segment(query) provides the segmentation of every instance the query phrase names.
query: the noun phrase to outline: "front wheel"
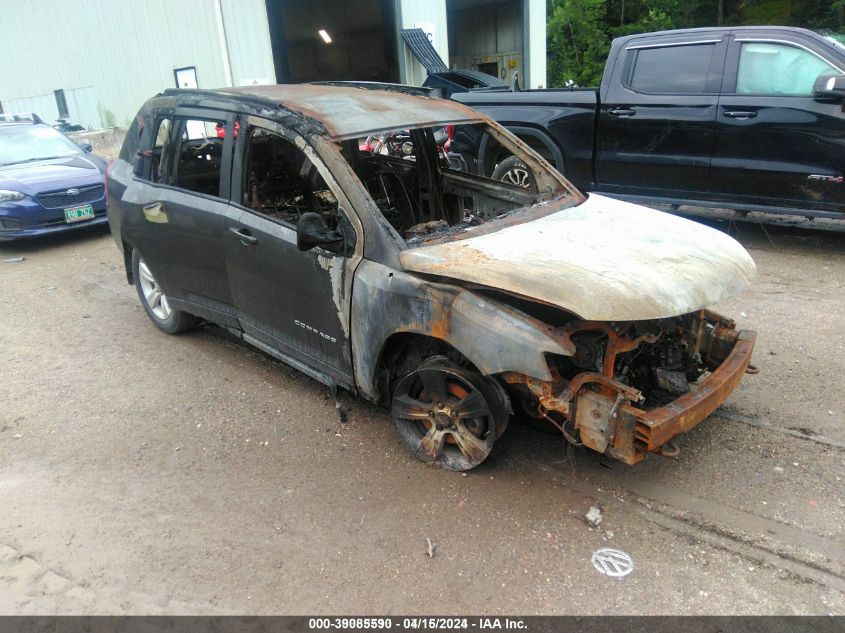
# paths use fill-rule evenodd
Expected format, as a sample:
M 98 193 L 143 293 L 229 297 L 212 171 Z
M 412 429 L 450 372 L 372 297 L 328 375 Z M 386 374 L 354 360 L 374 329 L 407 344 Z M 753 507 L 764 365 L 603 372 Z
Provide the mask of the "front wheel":
M 438 465 L 448 470 L 465 471 L 477 466 L 489 456 L 495 441 L 504 429 L 508 417 L 496 389 L 480 374 L 454 365 L 444 358 L 431 358 L 400 381 L 394 392 L 391 405 L 391 416 L 402 440 L 414 456 L 427 463 Z
M 135 284 L 141 302 L 150 319 L 161 330 L 170 334 L 175 334 L 191 329 L 197 325 L 198 319 L 194 316 L 183 311 L 173 308 L 136 248 L 132 255 L 132 267 Z

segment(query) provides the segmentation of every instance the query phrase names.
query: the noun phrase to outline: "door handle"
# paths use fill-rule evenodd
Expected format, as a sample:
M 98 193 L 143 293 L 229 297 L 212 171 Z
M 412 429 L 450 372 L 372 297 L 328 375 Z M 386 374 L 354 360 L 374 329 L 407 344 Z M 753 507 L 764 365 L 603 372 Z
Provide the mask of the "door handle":
M 248 230 L 235 227 L 231 227 L 230 230 L 239 240 L 243 245 L 248 246 L 256 244 L 258 241 L 257 237 L 252 236 Z
M 167 220 L 166 206 L 161 201 L 142 206 L 142 211 L 144 216 L 147 221 L 155 223 L 167 223 L 168 219 Z
M 727 118 L 738 119 L 742 120 L 756 117 L 757 113 L 753 111 L 727 111 L 722 114 Z
M 149 213 L 157 213 L 165 211 L 165 205 L 161 202 L 157 202 L 143 206 L 143 211 Z
M 619 117 L 628 117 L 632 116 L 636 114 L 636 110 L 631 108 L 614 108 L 608 110 L 608 114 L 612 116 Z

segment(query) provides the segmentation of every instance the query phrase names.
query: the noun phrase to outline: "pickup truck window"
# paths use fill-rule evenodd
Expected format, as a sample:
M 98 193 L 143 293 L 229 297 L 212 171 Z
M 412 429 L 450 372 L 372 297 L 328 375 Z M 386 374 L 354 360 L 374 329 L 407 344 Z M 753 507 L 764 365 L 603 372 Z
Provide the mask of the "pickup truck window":
M 759 94 L 808 96 L 812 95 L 813 84 L 821 74 L 837 74 L 837 69 L 813 53 L 788 44 L 761 42 L 744 42 L 741 47 L 737 79 L 736 92 L 741 94 L 750 93 Z
M 630 76 L 629 87 L 638 92 L 649 94 L 698 94 L 706 91 L 709 70 L 716 48 L 715 44 L 678 45 L 664 47 L 644 48 L 635 51 L 635 56 Z

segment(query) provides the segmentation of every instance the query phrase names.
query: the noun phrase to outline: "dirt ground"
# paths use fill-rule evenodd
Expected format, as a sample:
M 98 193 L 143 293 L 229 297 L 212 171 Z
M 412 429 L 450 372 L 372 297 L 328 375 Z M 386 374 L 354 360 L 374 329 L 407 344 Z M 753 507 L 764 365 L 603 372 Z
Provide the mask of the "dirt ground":
M 151 326 L 132 287 L 126 286 L 121 257 L 108 232 L 97 230 L 19 244 L 0 244 L 0 259 L 26 258 L 0 264 L 0 614 L 104 613 L 595 614 L 844 614 L 845 601 L 845 233 L 714 223 L 739 237 L 758 264 L 758 277 L 751 289 L 717 308 L 760 334 L 754 360 L 762 373 L 747 377 L 723 409 L 681 439 L 678 460 L 653 456 L 631 468 L 579 449 L 568 451 L 561 439 L 514 421 L 487 463 L 465 475 L 429 468 L 407 456 L 384 411 L 344 395 L 349 421 L 341 426 L 325 387 L 208 327 L 174 338 Z M 626 551 L 634 562 L 634 572 L 617 580 L 598 574 L 590 562 L 595 549 L 609 546 Z M 603 522 L 593 529 L 582 518 L 591 504 L 601 507 Z

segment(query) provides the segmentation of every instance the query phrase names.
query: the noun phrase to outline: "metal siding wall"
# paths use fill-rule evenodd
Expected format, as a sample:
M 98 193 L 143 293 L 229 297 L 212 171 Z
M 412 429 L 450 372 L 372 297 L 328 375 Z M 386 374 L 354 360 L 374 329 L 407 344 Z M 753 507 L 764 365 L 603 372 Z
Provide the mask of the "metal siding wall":
M 69 116 L 69 121 L 73 123 L 81 125 L 87 128 L 97 129 L 103 127 L 98 106 L 97 93 L 96 88 L 92 86 L 69 90 L 65 90 L 65 95 L 68 106 Z
M 41 117 L 47 123 L 53 123 L 59 115 L 54 93 L 46 95 L 40 95 L 15 99 L 2 100 L 4 112 L 8 114 L 25 113 L 34 113 Z
M 399 29 L 414 28 L 415 24 L 433 24 L 435 31 L 434 47 L 445 63 L 449 65 L 448 37 L 446 11 L 446 0 L 395 0 L 396 15 Z M 397 33 L 398 50 L 400 57 L 400 73 L 402 82 L 415 85 L 420 85 L 425 81 L 427 73 L 406 47 L 399 33 Z
M 527 17 L 524 27 L 525 31 L 526 51 L 525 51 L 528 81 L 523 85 L 530 88 L 538 88 L 546 85 L 547 60 L 546 27 L 546 0 L 523 0 L 526 4 L 526 11 Z
M 4 19 L 0 31 L 0 59 L 19 61 L 0 65 L 0 102 L 6 103 L 17 99 L 46 94 L 62 87 L 66 91 L 91 86 L 96 88 L 98 110 L 104 125 L 127 125 L 145 99 L 166 88 L 175 87 L 172 68 L 196 65 L 199 87 L 211 88 L 222 86 L 225 82 L 213 0 L 74 0 L 30 0 L 14 3 L 15 20 Z M 235 35 L 228 34 L 230 53 L 236 84 L 238 76 L 257 77 L 265 76 L 273 68 L 263 0 L 224 0 L 224 12 Z
M 514 70 L 519 73 L 521 84 L 525 84 L 523 68 L 523 5 L 521 0 L 510 0 L 485 6 L 470 6 L 464 9 L 457 10 L 450 14 L 454 48 L 452 58 L 452 67 L 476 67 L 480 64 L 488 62 L 498 62 L 500 71 L 504 69 L 506 73 L 504 80 L 510 83 Z
M 223 0 L 222 5 L 234 85 L 252 84 L 252 80 L 264 80 L 268 83 L 276 83 L 276 79 L 271 44 L 270 33 L 265 0 Z

